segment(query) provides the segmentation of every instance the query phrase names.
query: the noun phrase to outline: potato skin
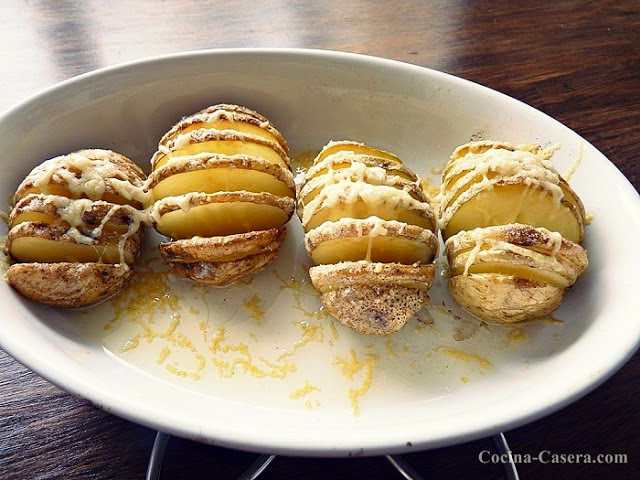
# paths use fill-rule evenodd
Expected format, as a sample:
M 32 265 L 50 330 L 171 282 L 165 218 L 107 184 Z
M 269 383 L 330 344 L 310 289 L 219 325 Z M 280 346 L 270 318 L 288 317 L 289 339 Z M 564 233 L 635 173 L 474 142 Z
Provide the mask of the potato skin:
M 6 276 L 8 283 L 22 295 L 37 302 L 57 307 L 70 308 L 82 307 L 98 303 L 118 293 L 124 288 L 132 273 L 131 269 L 123 265 L 116 265 L 93 263 L 21 263 L 12 265 L 8 270 Z
M 207 285 L 224 287 L 235 283 L 251 274 L 261 271 L 264 268 L 277 257 L 278 250 L 275 250 L 245 257 L 238 260 L 223 262 L 198 262 L 190 263 L 168 262 L 173 273 Z
M 388 335 L 401 329 L 411 317 L 421 309 L 428 299 L 427 291 L 433 281 L 434 269 L 433 265 L 406 265 L 390 263 L 374 263 L 365 261 L 314 266 L 309 271 L 313 286 L 321 292 L 321 300 L 327 311 L 345 325 L 364 335 Z
M 454 300 L 463 307 L 481 319 L 489 323 L 508 324 L 544 317 L 550 314 L 560 306 L 565 289 L 521 279 L 508 275 L 489 273 L 478 274 L 459 275 L 449 279 L 449 290 Z
M 286 228 L 282 227 L 267 230 L 206 238 L 199 237 L 162 243 L 159 246 L 160 253 L 166 262 L 173 263 L 219 262 L 230 257 L 237 259 L 244 257 L 278 250 L 283 243 L 286 233 Z

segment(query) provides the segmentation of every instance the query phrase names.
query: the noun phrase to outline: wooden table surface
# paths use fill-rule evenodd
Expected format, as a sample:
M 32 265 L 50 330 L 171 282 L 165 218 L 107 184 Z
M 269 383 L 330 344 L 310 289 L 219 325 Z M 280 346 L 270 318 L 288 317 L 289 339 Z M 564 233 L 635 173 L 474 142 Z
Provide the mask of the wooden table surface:
M 4 1 L 0 4 L 0 55 L 3 65 L 0 77 L 0 110 L 54 83 L 94 69 L 147 56 L 194 49 L 224 47 L 308 47 L 360 52 L 427 66 L 461 76 L 511 95 L 553 116 L 592 142 L 639 188 L 640 179 L 640 1 L 587 1 L 519 2 L 509 1 L 375 2 L 345 0 L 200 2 L 196 0 L 115 2 L 68 0 Z M 107 414 L 59 390 L 0 351 L 0 479 L 50 478 L 143 479 L 155 432 Z M 640 412 L 637 401 L 640 390 L 640 358 L 636 356 L 595 392 L 552 416 L 508 433 L 512 449 L 518 452 L 626 452 L 630 457 L 627 465 L 519 465 L 521 478 L 602 478 L 606 473 L 617 478 L 640 478 Z M 176 439 L 169 445 L 163 478 L 233 478 L 253 456 L 227 451 Z M 382 458 L 350 460 L 277 459 L 264 478 L 396 478 Z M 411 456 L 410 460 L 429 478 L 500 478 L 500 467 L 483 465 L 476 459 L 479 451 L 492 446 L 487 440 Z

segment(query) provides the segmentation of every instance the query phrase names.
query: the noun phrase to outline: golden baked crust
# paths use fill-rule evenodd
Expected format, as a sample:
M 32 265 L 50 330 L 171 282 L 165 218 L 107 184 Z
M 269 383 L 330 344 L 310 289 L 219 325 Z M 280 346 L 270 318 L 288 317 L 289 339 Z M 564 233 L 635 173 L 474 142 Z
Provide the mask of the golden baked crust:
M 127 205 L 120 205 L 102 201 L 91 201 L 87 200 L 78 219 L 82 224 L 79 229 L 84 232 L 88 232 L 99 227 L 108 215 L 107 224 L 114 227 L 121 227 L 125 230 L 140 216 L 140 212 Z M 54 224 L 70 226 L 60 215 L 59 207 L 78 200 L 70 200 L 65 197 L 43 194 L 28 194 L 14 206 L 9 217 L 9 225 L 14 226 L 26 214 L 41 214 L 52 219 Z
M 59 307 L 71 308 L 92 305 L 107 299 L 121 291 L 132 274 L 131 270 L 124 265 L 116 265 L 93 263 L 19 263 L 11 266 L 8 270 L 6 276 L 8 283 L 22 295 L 37 302 Z
M 489 323 L 500 323 L 509 324 L 543 317 L 550 314 L 559 307 L 563 297 L 564 289 L 507 275 L 488 273 L 479 274 L 459 275 L 449 279 L 449 290 L 454 300 L 479 318 Z
M 418 181 L 413 181 L 397 175 L 392 174 L 379 167 L 366 166 L 365 164 L 354 161 L 352 163 L 353 167 L 344 168 L 339 170 L 327 172 L 310 178 L 300 190 L 298 195 L 299 199 L 299 204 L 302 206 L 310 201 L 324 186 L 341 181 L 356 181 L 360 180 L 372 185 L 381 185 L 390 186 L 406 192 L 418 201 L 424 202 L 428 201 Z
M 171 139 L 159 150 L 154 154 L 151 160 L 152 167 L 155 169 L 159 162 L 161 162 L 167 154 L 186 146 L 205 142 L 216 141 L 228 141 L 258 144 L 267 147 L 276 152 L 284 164 L 291 168 L 291 163 L 286 151 L 282 148 L 278 142 L 269 140 L 264 138 L 235 131 L 229 130 L 219 130 L 203 128 L 196 130 L 190 131 L 182 135 L 178 138 Z M 179 139 L 181 143 L 179 145 L 176 143 Z
M 315 177 L 323 174 L 332 169 L 337 165 L 350 165 L 356 162 L 362 163 L 367 167 L 381 168 L 388 172 L 388 174 L 402 177 L 415 182 L 418 178 L 415 173 L 403 165 L 391 160 L 373 156 L 363 155 L 355 155 L 348 151 L 345 155 L 335 154 L 328 158 L 324 159 L 310 167 L 305 174 L 305 182 Z
M 321 300 L 328 312 L 344 324 L 363 334 L 372 335 L 386 335 L 401 329 L 414 314 L 419 311 L 428 299 L 428 290 L 432 283 L 434 272 L 433 265 L 413 266 L 390 263 L 375 263 L 364 261 L 357 262 L 343 262 L 333 265 L 323 265 L 312 267 L 309 271 L 313 286 L 321 292 Z
M 125 156 L 109 150 L 95 149 L 85 149 L 48 160 L 34 168 L 18 187 L 14 196 L 14 204 L 18 202 L 27 195 L 33 193 L 57 193 L 56 190 L 63 189 L 72 194 L 72 198 L 90 198 L 94 200 L 99 200 L 106 196 L 122 198 L 118 203 L 128 203 L 137 208 L 143 207 L 142 200 L 145 174 L 138 166 Z M 81 190 L 75 193 L 67 190 L 68 184 L 67 178 L 78 178 L 87 174 L 99 177 L 103 181 L 102 189 L 92 192 Z M 127 194 L 123 197 L 123 182 L 130 184 Z M 75 164 L 86 160 L 87 164 L 80 170 Z M 131 192 L 135 192 L 132 198 L 126 198 Z
M 283 227 L 268 230 L 214 237 L 199 237 L 162 243 L 159 245 L 160 253 L 167 262 L 174 263 L 188 263 L 233 261 L 248 256 L 277 251 L 283 243 L 287 230 Z
M 257 112 L 241 106 L 225 104 L 219 104 L 207 108 L 189 116 L 185 117 L 172 127 L 162 138 L 159 143 L 161 145 L 166 145 L 177 136 L 181 134 L 184 130 L 193 126 L 211 121 L 214 117 L 216 119 L 247 123 L 260 128 L 266 131 L 273 136 L 285 152 L 289 152 L 288 144 L 282 134 L 263 116 Z
M 169 262 L 172 271 L 177 274 L 197 282 L 214 286 L 227 286 L 237 282 L 251 274 L 255 273 L 261 270 L 276 258 L 279 251 L 275 250 L 248 256 L 238 260 L 223 262 L 201 262 L 189 263 Z
M 449 239 L 445 246 L 450 268 L 449 288 L 453 298 L 465 308 L 485 321 L 495 323 L 509 323 L 542 317 L 549 314 L 558 307 L 566 289 L 572 285 L 588 266 L 587 252 L 579 245 L 562 238 L 558 233 L 542 228 L 519 224 L 511 224 L 460 232 Z

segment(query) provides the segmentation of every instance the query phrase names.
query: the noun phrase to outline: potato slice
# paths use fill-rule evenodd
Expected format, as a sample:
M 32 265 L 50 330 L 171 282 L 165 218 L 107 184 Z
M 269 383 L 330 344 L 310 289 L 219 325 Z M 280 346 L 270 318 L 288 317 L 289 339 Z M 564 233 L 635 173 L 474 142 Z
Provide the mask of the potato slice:
M 342 218 L 362 219 L 370 217 L 377 217 L 384 220 L 394 220 L 432 230 L 435 230 L 435 219 L 429 203 L 416 201 L 407 192 L 390 187 L 380 185 L 374 186 L 363 183 L 345 182 L 338 183 L 326 186 L 318 196 L 310 203 L 304 206 L 301 217 L 304 229 L 308 231 L 327 221 L 336 221 Z
M 512 323 L 540 318 L 551 314 L 561 303 L 565 289 L 543 283 L 539 283 L 505 274 L 495 273 L 473 273 L 466 276 L 460 274 L 449 279 L 449 291 L 456 302 L 481 319 L 490 323 Z
M 229 262 L 239 260 L 245 257 L 264 253 L 277 251 L 283 242 L 287 230 L 283 227 L 260 231 L 254 231 L 246 233 L 224 236 L 205 238 L 199 237 L 163 243 L 159 245 L 160 253 L 167 262 L 178 263 L 219 262 Z
M 434 272 L 434 265 L 420 266 L 412 266 L 389 263 L 375 263 L 364 261 L 357 262 L 343 262 L 333 265 L 323 265 L 312 267 L 309 271 L 313 286 L 321 292 L 321 299 L 328 312 L 344 324 L 363 334 L 374 335 L 386 335 L 401 329 L 406 323 L 424 304 L 428 299 L 427 291 L 431 284 Z
M 580 242 L 583 236 L 584 228 L 583 218 L 574 205 L 566 201 L 559 201 L 547 189 L 531 187 L 523 183 L 499 183 L 483 190 L 457 206 L 454 211 L 445 212 L 442 218 L 444 238 L 448 238 L 463 230 L 471 230 L 475 228 L 516 223 L 526 224 L 542 227 L 552 231 L 558 232 L 565 238 L 574 242 Z
M 179 135 L 202 128 L 220 130 L 229 130 L 252 135 L 276 142 L 288 153 L 288 146 L 284 138 L 278 130 L 271 125 L 269 121 L 256 112 L 247 109 L 239 110 L 229 105 L 215 105 L 205 110 L 189 116 L 177 123 L 170 131 L 166 133 L 160 141 L 160 145 L 165 145 Z
M 168 197 L 155 203 L 151 214 L 159 232 L 174 239 L 190 238 L 194 236 L 209 237 L 242 233 L 258 230 L 266 230 L 282 226 L 288 221 L 293 211 L 294 205 L 293 199 L 286 197 L 279 197 L 266 193 L 234 192 L 220 192 L 215 194 L 192 193 L 177 197 Z
M 475 142 L 458 147 L 454 152 L 443 174 L 441 211 L 440 215 L 444 238 L 448 238 L 463 230 L 502 224 L 521 223 L 544 227 L 559 232 L 570 240 L 578 242 L 582 239 L 584 231 L 584 208 L 580 200 L 567 183 L 555 170 L 549 159 L 552 152 L 537 145 L 514 146 L 502 142 L 485 141 Z
M 57 196 L 38 194 L 29 194 L 18 202 L 12 210 L 9 220 L 10 227 L 27 222 L 44 223 L 52 225 L 71 227 L 73 222 L 82 233 L 90 234 L 92 230 L 97 229 L 102 226 L 103 230 L 117 232 L 124 234 L 129 230 L 129 226 L 142 217 L 142 213 L 128 206 L 118 205 L 103 201 L 91 201 L 87 199 L 76 200 Z
M 471 142 L 458 146 L 451 155 L 449 160 L 443 171 L 443 178 L 448 177 L 449 173 L 454 166 L 455 162 L 469 154 L 480 154 L 492 149 L 502 149 L 510 151 L 514 151 L 519 148 L 506 142 L 495 141 L 491 140 L 482 140 Z M 539 149 L 534 149 L 535 154 Z M 532 151 L 530 148 L 526 151 Z
M 273 141 L 247 134 L 234 132 L 203 129 L 199 129 L 184 134 L 169 142 L 167 146 L 158 151 L 152 159 L 152 165 L 154 170 L 161 168 L 171 159 L 181 156 L 203 153 L 226 155 L 242 155 L 257 158 L 290 170 L 290 161 L 286 153 L 279 144 Z
M 339 152 L 350 152 L 379 158 L 402 165 L 402 161 L 395 155 L 389 152 L 357 142 L 349 141 L 332 141 L 325 146 L 319 153 L 314 161 L 314 165 L 317 164 L 329 156 Z
M 400 176 L 394 175 L 379 167 L 368 166 L 361 162 L 353 161 L 350 165 L 340 169 L 328 171 L 324 174 L 315 176 L 309 179 L 304 185 L 299 193 L 300 202 L 305 205 L 311 202 L 320 192 L 325 186 L 343 181 L 355 182 L 360 181 L 365 182 L 371 185 L 384 185 L 406 191 L 415 199 L 419 201 L 426 202 L 427 200 L 419 183 L 408 180 Z
M 141 243 L 141 233 L 140 231 L 127 238 L 121 248 L 119 247 L 124 236 L 115 232 L 105 232 L 91 244 L 87 243 L 80 243 L 79 240 L 85 241 L 86 237 L 78 239 L 66 227 L 46 224 L 26 222 L 13 227 L 8 233 L 6 249 L 9 255 L 16 261 L 27 262 L 55 263 L 60 262 L 91 262 L 113 264 L 121 262 L 121 253 L 125 262 L 129 264 L 133 263 L 139 251 Z
M 335 222 L 327 222 L 315 229 L 310 231 L 305 237 L 305 245 L 315 264 L 331 264 L 343 261 L 352 261 L 365 260 L 376 262 L 408 264 L 431 262 L 437 250 L 437 239 L 431 231 L 422 228 L 393 221 L 385 221 L 375 218 L 361 220 L 345 219 Z
M 148 187 L 152 189 L 153 198 L 157 200 L 170 196 L 176 196 L 191 192 L 214 193 L 224 191 L 234 191 L 265 192 L 280 196 L 295 197 L 295 187 L 292 174 L 289 170 L 263 160 L 244 156 L 227 157 L 222 155 L 201 154 L 194 156 L 177 158 L 152 173 L 149 178 Z
M 74 199 L 87 198 L 94 200 L 102 200 L 117 204 L 128 204 L 141 209 L 146 201 L 146 196 L 143 190 L 144 174 L 137 165 L 127 158 L 112 151 L 94 149 L 92 150 L 83 150 L 48 160 L 34 168 L 31 172 L 19 186 L 14 196 L 15 203 L 30 194 L 39 193 L 56 195 Z
M 403 165 L 396 162 L 388 160 L 378 157 L 374 157 L 361 154 L 355 154 L 348 152 L 344 152 L 340 155 L 335 154 L 330 157 L 325 159 L 310 167 L 305 174 L 305 183 L 315 177 L 326 174 L 329 172 L 351 167 L 355 163 L 362 163 L 368 167 L 382 168 L 390 175 L 398 176 L 410 181 L 417 181 L 417 175 Z
M 8 270 L 6 276 L 8 283 L 22 295 L 37 302 L 59 307 L 72 308 L 86 306 L 98 303 L 118 293 L 123 289 L 133 272 L 125 265 L 110 265 L 99 263 L 73 263 L 22 263 L 12 265 Z
M 184 263 L 176 262 L 168 262 L 173 272 L 197 282 L 215 286 L 227 286 L 237 282 L 251 274 L 255 273 L 263 269 L 277 257 L 278 250 L 274 250 L 252 255 L 246 256 L 240 259 L 231 261 Z
M 461 232 L 448 240 L 445 245 L 450 264 L 455 269 L 459 265 L 466 265 L 467 254 L 474 252 L 472 257 L 473 262 L 498 262 L 501 256 L 505 257 L 506 263 L 530 266 L 540 270 L 552 270 L 567 278 L 571 284 L 575 282 L 578 276 L 584 272 L 588 264 L 587 252 L 582 246 L 563 238 L 559 233 L 550 231 L 544 228 L 520 224 L 512 224 L 483 228 Z
M 542 228 L 534 228 L 528 225 L 505 225 L 462 232 L 446 241 L 446 249 L 450 267 L 450 289 L 453 297 L 464 307 L 484 320 L 500 323 L 528 320 L 549 314 L 559 305 L 565 289 L 573 284 L 588 265 L 586 251 L 579 245 L 562 238 L 559 234 Z

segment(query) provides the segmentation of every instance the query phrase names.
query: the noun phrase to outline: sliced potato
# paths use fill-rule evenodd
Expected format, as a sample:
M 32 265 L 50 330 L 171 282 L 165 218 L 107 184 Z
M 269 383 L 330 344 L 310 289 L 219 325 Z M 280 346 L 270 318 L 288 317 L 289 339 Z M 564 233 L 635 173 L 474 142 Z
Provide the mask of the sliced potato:
M 419 201 L 426 202 L 427 200 L 419 183 L 412 181 L 400 176 L 394 175 L 379 167 L 372 167 L 360 162 L 353 161 L 350 165 L 338 170 L 330 170 L 323 174 L 312 177 L 303 186 L 299 194 L 300 202 L 306 205 L 312 201 L 320 192 L 325 186 L 344 181 L 356 182 L 359 181 L 365 182 L 371 185 L 384 185 L 408 192 L 413 198 Z
M 80 243 L 65 226 L 26 222 L 11 228 L 8 235 L 6 249 L 9 255 L 15 260 L 21 262 L 39 262 L 46 263 L 69 262 L 91 262 L 113 264 L 121 262 L 121 253 L 126 263 L 130 264 L 134 262 L 141 246 L 141 235 L 140 231 L 125 240 L 121 250 L 120 245 L 123 235 L 116 232 L 105 232 L 91 244 L 87 243 Z
M 72 263 L 21 263 L 12 265 L 8 270 L 6 276 L 8 283 L 22 295 L 37 302 L 59 307 L 69 308 L 86 306 L 98 303 L 118 293 L 123 289 L 133 272 L 125 265 L 110 265 L 99 263 Z
M 319 227 L 309 232 L 305 237 L 305 247 L 316 264 L 331 264 L 343 261 L 352 261 L 365 260 L 376 262 L 410 264 L 431 262 L 437 250 L 437 239 L 431 231 L 422 228 L 393 221 L 384 221 L 372 218 L 361 220 L 344 219 L 338 222 L 326 222 Z
M 234 192 L 221 192 L 212 194 L 194 193 L 179 197 L 168 197 L 156 203 L 155 212 L 151 214 L 157 218 L 156 227 L 159 232 L 174 239 L 190 238 L 194 236 L 208 237 L 244 233 L 256 230 L 266 230 L 282 226 L 288 221 L 293 211 L 294 205 L 293 199 L 286 197 L 279 197 L 266 193 Z
M 333 265 L 323 265 L 312 267 L 309 272 L 314 287 L 321 292 L 321 299 L 328 312 L 341 322 L 362 334 L 379 335 L 387 335 L 400 329 L 424 304 L 428 299 L 427 291 L 431 284 L 434 272 L 434 265 L 420 266 L 413 266 L 390 263 L 375 263 L 364 261 L 357 262 L 343 262 Z
M 578 276 L 584 272 L 588 264 L 587 252 L 583 247 L 562 237 L 559 233 L 550 231 L 543 228 L 520 224 L 512 224 L 483 228 L 462 232 L 447 240 L 446 245 L 446 251 L 452 269 L 466 266 L 467 259 L 471 259 L 473 263 L 499 263 L 526 266 L 539 271 L 544 270 L 552 271 L 564 277 L 571 284 L 575 282 Z
M 347 152 L 343 155 L 332 155 L 331 158 L 327 158 L 310 167 L 305 174 L 305 183 L 315 177 L 346 168 L 350 168 L 354 163 L 362 163 L 367 167 L 380 168 L 384 169 L 389 175 L 397 176 L 413 182 L 417 181 L 417 176 L 409 169 L 399 163 L 381 158 L 364 155 L 358 155 Z
M 456 302 L 478 317 L 490 323 L 512 323 L 540 318 L 549 315 L 560 305 L 565 289 L 512 276 L 507 274 L 493 273 L 473 273 L 468 275 L 457 275 L 449 279 L 449 291 Z
M 68 229 L 71 225 L 70 221 L 77 223 L 80 231 L 86 234 L 102 226 L 102 221 L 106 222 L 102 228 L 106 231 L 113 231 L 121 233 L 125 233 L 129 230 L 129 226 L 142 216 L 142 213 L 128 206 L 118 205 L 103 201 L 75 200 L 56 196 L 40 194 L 29 194 L 18 202 L 12 210 L 9 219 L 9 226 L 13 227 L 21 223 L 29 222 L 44 223 L 52 225 L 65 225 Z M 68 210 L 68 216 L 74 218 L 66 218 L 64 210 Z
M 144 205 L 145 195 L 143 190 L 144 174 L 137 165 L 127 158 L 112 151 L 94 149 L 92 150 L 83 150 L 51 159 L 35 167 L 18 188 L 14 196 L 14 202 L 18 203 L 21 199 L 30 194 L 49 194 L 73 198 L 88 198 L 94 200 L 102 200 L 117 204 L 128 204 L 140 209 Z
M 283 242 L 286 232 L 286 228 L 275 228 L 270 230 L 256 231 L 239 234 L 207 238 L 197 237 L 163 243 L 159 246 L 161 254 L 166 261 L 176 263 L 219 262 L 229 262 L 238 260 L 248 256 L 277 251 Z
M 317 164 L 329 156 L 339 152 L 350 152 L 380 158 L 386 160 L 402 165 L 402 161 L 395 155 L 389 152 L 357 142 L 349 141 L 332 141 L 322 149 L 314 161 L 314 164 Z
M 260 271 L 276 258 L 278 251 L 275 250 L 247 256 L 243 258 L 231 261 L 213 262 L 182 263 L 178 262 L 170 262 L 170 266 L 173 272 L 197 282 L 215 286 L 226 286 L 235 283 L 249 275 Z
M 461 232 L 446 242 L 446 249 L 450 267 L 450 288 L 453 298 L 464 307 L 484 320 L 501 323 L 529 320 L 548 314 L 558 307 L 565 289 L 574 283 L 588 265 L 586 251 L 579 245 L 562 238 L 559 234 L 542 228 L 535 228 L 528 225 L 506 225 Z
M 407 192 L 381 185 L 375 186 L 350 182 L 340 182 L 325 187 L 320 194 L 310 203 L 304 206 L 301 217 L 304 229 L 308 231 L 327 221 L 336 221 L 342 218 L 362 219 L 370 217 L 377 217 L 384 220 L 394 220 L 432 230 L 435 229 L 435 219 L 429 203 L 416 201 Z
M 564 237 L 576 242 L 581 241 L 584 231 L 584 208 L 579 198 L 564 179 L 556 172 L 549 160 L 551 153 L 536 145 L 514 146 L 502 142 L 484 141 L 464 145 L 456 149 L 443 174 L 441 213 L 441 223 L 445 239 L 463 230 L 502 224 L 521 223 L 544 227 L 561 233 Z
M 290 162 L 286 153 L 278 143 L 273 141 L 247 134 L 205 129 L 200 129 L 184 134 L 169 142 L 165 148 L 157 152 L 152 159 L 152 163 L 154 170 L 161 168 L 171 159 L 181 156 L 203 153 L 226 155 L 242 155 L 257 158 L 290 170 Z
M 225 191 L 230 192 L 234 191 L 265 192 L 280 196 L 295 197 L 295 187 L 292 174 L 289 170 L 277 165 L 262 160 L 244 156 L 227 157 L 220 155 L 201 154 L 193 157 L 184 157 L 177 159 L 154 171 L 149 178 L 148 185 L 152 190 L 153 198 L 157 200 L 170 196 L 176 196 L 191 192 L 215 193 Z
M 269 140 L 276 141 L 288 153 L 288 146 L 284 138 L 279 131 L 270 124 L 269 121 L 256 112 L 246 109 L 242 111 L 230 108 L 228 105 L 217 105 L 183 119 L 179 122 L 168 132 L 164 135 L 160 141 L 160 145 L 166 145 L 178 135 L 202 128 L 220 130 L 230 130 L 257 136 Z
M 584 228 L 584 221 L 575 205 L 564 200 L 559 201 L 546 189 L 527 186 L 523 183 L 512 184 L 504 183 L 494 185 L 490 188 L 485 189 L 456 206 L 455 210 L 448 217 L 446 212 L 443 217 L 443 238 L 448 238 L 463 230 L 471 230 L 475 228 L 516 223 L 526 224 L 542 227 L 552 231 L 559 232 L 565 238 L 574 242 L 580 242 L 583 236 Z

